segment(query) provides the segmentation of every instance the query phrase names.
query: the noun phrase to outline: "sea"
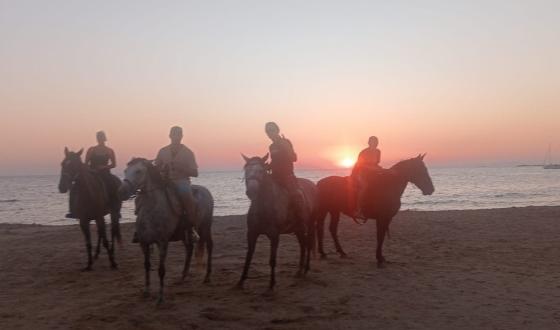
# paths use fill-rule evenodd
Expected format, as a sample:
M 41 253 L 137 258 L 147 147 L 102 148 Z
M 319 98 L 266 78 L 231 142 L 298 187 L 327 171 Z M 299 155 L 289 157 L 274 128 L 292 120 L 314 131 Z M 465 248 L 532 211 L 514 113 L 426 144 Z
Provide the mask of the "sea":
M 436 190 L 432 196 L 424 196 L 414 184 L 409 184 L 402 198 L 402 210 L 449 210 L 480 209 L 535 206 L 560 206 L 560 170 L 546 170 L 541 167 L 484 167 L 462 168 L 433 168 L 429 170 Z M 58 193 L 58 175 L 45 175 L 41 176 L 0 176 L 0 223 L 36 224 L 47 225 L 75 225 L 78 221 L 64 218 L 68 208 L 68 195 Z M 193 183 L 206 186 L 215 197 L 215 215 L 240 215 L 248 213 L 249 201 L 245 194 L 243 171 L 229 171 L 201 172 L 199 177 L 193 179 Z M 296 175 L 316 182 L 322 178 L 332 175 L 348 175 L 350 170 L 306 170 L 296 171 Z M 127 201 L 123 203 L 122 222 L 131 222 L 135 220 L 133 209 L 134 201 Z

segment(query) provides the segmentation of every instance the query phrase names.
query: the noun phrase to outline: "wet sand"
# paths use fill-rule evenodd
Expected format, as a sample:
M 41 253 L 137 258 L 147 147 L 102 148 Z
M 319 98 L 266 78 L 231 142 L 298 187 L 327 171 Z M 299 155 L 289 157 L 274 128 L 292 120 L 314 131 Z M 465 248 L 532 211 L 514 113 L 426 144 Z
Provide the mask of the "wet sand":
M 375 265 L 375 223 L 360 226 L 347 219 L 341 221 L 340 236 L 349 259 L 338 258 L 327 232 L 326 250 L 331 252 L 326 260 L 312 259 L 312 268 L 306 279 L 295 279 L 298 251 L 295 236 L 287 235 L 281 237 L 277 270 L 277 286 L 274 296 L 264 296 L 268 283 L 268 238 L 260 237 L 249 278 L 243 291 L 232 290 L 240 275 L 246 250 L 244 216 L 216 217 L 214 223 L 214 271 L 211 284 L 202 285 L 204 270 L 197 265 L 192 268 L 191 277 L 184 283 L 179 282 L 184 258 L 184 249 L 181 243 L 171 243 L 167 265 L 166 302 L 160 307 L 156 307 L 157 287 L 157 257 L 153 256 L 152 293 L 150 298 L 143 298 L 143 258 L 139 247 L 131 243 L 133 224 L 122 225 L 125 243 L 117 249 L 118 271 L 110 270 L 107 256 L 103 251 L 92 272 L 80 272 L 86 261 L 82 236 L 77 226 L 0 225 L 0 322 L 2 329 L 58 328 L 95 329 L 111 328 L 171 329 L 300 329 L 304 328 L 339 329 L 377 328 L 394 329 L 560 329 L 560 207 L 529 207 L 490 210 L 422 212 L 406 211 L 399 213 L 391 225 L 392 238 L 386 242 L 385 256 L 392 263 L 382 270 Z

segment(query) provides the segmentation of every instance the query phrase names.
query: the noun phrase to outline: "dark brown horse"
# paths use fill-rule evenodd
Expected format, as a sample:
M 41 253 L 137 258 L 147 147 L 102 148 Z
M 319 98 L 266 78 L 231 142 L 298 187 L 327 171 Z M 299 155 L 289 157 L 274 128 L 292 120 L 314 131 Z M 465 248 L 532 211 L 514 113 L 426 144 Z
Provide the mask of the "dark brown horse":
M 385 259 L 382 253 L 383 242 L 392 218 L 397 214 L 401 205 L 401 196 L 410 181 L 419 188 L 424 195 L 431 195 L 434 191 L 433 184 L 423 160 L 424 154 L 417 157 L 399 162 L 389 169 L 384 169 L 377 173 L 369 175 L 361 206 L 364 215 L 369 219 L 375 219 L 377 226 L 377 246 L 376 257 L 379 267 L 383 266 Z M 346 256 L 338 239 L 337 231 L 341 213 L 351 216 L 353 212 L 350 194 L 350 177 L 331 176 L 320 180 L 317 184 L 319 195 L 319 204 L 317 216 L 317 234 L 320 257 L 326 257 L 323 247 L 323 235 L 325 218 L 328 212 L 331 216 L 330 230 L 337 251 L 342 257 Z
M 269 292 L 272 292 L 275 285 L 275 272 L 277 252 L 280 234 L 295 233 L 300 247 L 300 258 L 297 276 L 303 276 L 309 269 L 309 258 L 312 245 L 309 235 L 313 235 L 313 225 L 312 216 L 315 210 L 317 198 L 317 189 L 313 182 L 303 179 L 297 179 L 303 195 L 304 204 L 300 217 L 296 217 L 288 193 L 275 182 L 266 171 L 268 154 L 264 157 L 254 157 L 250 158 L 243 156 L 246 163 L 244 167 L 245 175 L 246 193 L 251 202 L 247 218 L 247 234 L 248 248 L 243 271 L 237 288 L 242 288 L 245 281 L 248 277 L 248 272 L 255 249 L 258 236 L 262 234 L 267 236 L 271 243 L 270 258 L 269 262 L 271 270 Z
M 77 152 L 72 152 L 65 148 L 65 157 L 61 165 L 61 174 L 59 184 L 59 192 L 64 193 L 70 190 L 73 211 L 79 220 L 81 229 L 85 238 L 88 257 L 88 262 L 84 270 L 91 270 L 94 258 L 96 259 L 100 252 L 100 243 L 104 246 L 109 256 L 110 263 L 112 268 L 116 269 L 117 265 L 114 259 L 114 254 L 115 248 L 114 244 L 115 240 L 120 241 L 120 228 L 119 224 L 121 204 L 119 200 L 109 201 L 110 194 L 101 177 L 91 170 L 87 165 L 82 162 L 81 157 L 83 149 Z M 96 222 L 98 234 L 98 242 L 95 256 L 92 258 L 92 247 L 90 229 L 89 223 L 92 219 Z M 111 216 L 111 244 L 107 241 L 104 216 L 108 214 Z M 115 180 L 121 181 L 118 178 L 114 177 Z M 116 190 L 114 194 L 116 197 Z

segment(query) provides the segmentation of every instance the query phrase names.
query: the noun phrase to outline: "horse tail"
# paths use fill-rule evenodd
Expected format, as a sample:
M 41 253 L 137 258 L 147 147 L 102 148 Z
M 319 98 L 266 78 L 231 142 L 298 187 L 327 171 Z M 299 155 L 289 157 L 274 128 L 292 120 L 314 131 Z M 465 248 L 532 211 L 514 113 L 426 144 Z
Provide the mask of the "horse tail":
M 203 259 L 205 252 L 205 248 L 206 240 L 201 237 L 199 241 L 197 243 L 195 251 L 195 257 L 197 261 L 197 264 L 201 264 L 203 263 Z

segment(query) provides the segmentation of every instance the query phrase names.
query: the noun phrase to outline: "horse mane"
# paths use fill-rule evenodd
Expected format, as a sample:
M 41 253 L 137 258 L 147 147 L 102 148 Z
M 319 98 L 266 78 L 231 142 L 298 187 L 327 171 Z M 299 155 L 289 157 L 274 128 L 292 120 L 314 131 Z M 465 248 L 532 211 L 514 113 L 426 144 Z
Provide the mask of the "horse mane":
M 403 160 L 402 160 L 391 166 L 391 169 L 396 169 L 396 170 L 408 168 L 412 162 L 418 158 L 415 157 L 407 159 Z
M 132 158 L 127 164 L 127 166 L 131 166 L 141 162 L 145 162 L 149 161 L 147 159 L 138 157 L 139 158 L 134 157 L 136 158 Z

